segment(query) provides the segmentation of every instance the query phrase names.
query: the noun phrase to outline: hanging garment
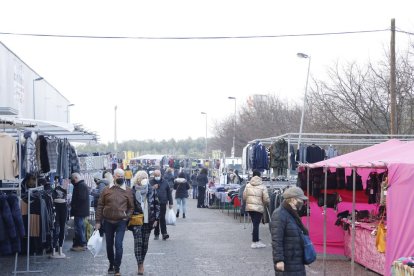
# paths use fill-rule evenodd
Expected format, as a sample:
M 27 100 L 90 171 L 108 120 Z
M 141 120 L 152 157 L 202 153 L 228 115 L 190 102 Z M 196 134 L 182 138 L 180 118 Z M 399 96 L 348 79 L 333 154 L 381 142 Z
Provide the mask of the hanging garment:
M 23 135 L 26 139 L 25 148 L 25 163 L 24 161 L 25 169 L 26 173 L 37 174 L 38 172 L 38 164 L 36 156 L 36 146 L 35 141 L 37 140 L 37 136 L 33 133 L 31 132 L 27 132 Z
M 49 139 L 47 142 L 47 154 L 49 163 L 50 171 L 51 172 L 56 172 L 57 168 L 58 158 L 58 144 L 57 140 L 53 140 Z
M 39 139 L 39 151 L 40 163 L 41 171 L 44 173 L 46 173 L 50 171 L 50 167 L 49 160 L 47 152 L 47 141 L 44 136 L 40 135 L 38 141 Z
M 15 140 L 9 135 L 4 133 L 0 133 L 0 180 L 15 180 L 15 178 L 18 174 L 19 168 L 19 164 L 17 154 L 17 146 Z

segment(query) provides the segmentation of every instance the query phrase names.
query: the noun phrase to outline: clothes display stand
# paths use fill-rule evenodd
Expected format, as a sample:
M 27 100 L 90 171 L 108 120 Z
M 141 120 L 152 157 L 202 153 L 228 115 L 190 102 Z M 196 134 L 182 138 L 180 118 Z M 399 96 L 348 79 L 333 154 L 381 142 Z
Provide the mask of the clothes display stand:
M 27 244 L 27 251 L 26 266 L 26 270 L 24 271 L 17 271 L 18 252 L 17 254 L 16 252 L 15 259 L 15 268 L 13 274 L 15 275 L 21 273 L 42 273 L 41 269 L 36 271 L 35 270 L 31 271 L 30 268 L 30 222 L 31 212 L 30 203 L 31 193 L 34 191 L 40 191 L 44 189 L 42 185 L 38 187 L 34 188 L 29 188 L 28 191 L 28 215 Z

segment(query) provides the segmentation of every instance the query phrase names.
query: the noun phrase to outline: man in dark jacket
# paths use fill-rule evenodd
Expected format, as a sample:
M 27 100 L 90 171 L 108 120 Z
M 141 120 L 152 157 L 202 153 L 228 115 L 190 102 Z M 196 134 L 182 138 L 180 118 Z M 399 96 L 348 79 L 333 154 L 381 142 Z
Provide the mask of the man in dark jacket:
M 80 251 L 84 251 L 86 248 L 86 243 L 87 245 L 85 230 L 84 219 L 89 216 L 90 212 L 89 195 L 89 191 L 87 186 L 84 181 L 81 177 L 79 173 L 73 173 L 71 177 L 71 182 L 74 186 L 71 204 L 71 216 L 75 216 L 74 217 L 75 239 L 71 250 L 79 252 Z
M 205 201 L 206 186 L 208 182 L 208 178 L 207 176 L 208 172 L 206 168 L 203 168 L 197 178 L 198 192 L 198 201 L 197 208 L 207 208 L 204 201 Z
M 163 240 L 169 239 L 169 234 L 167 233 L 167 229 L 166 225 L 165 216 L 167 208 L 167 204 L 169 204 L 169 209 L 173 209 L 173 202 L 171 190 L 169 184 L 161 175 L 160 170 L 155 170 L 153 174 L 154 176 L 150 183 L 154 190 L 157 192 L 160 204 L 160 213 L 159 222 L 156 226 L 154 232 L 155 238 L 153 239 L 157 240 L 159 239 L 160 229 L 161 227 L 161 232 Z

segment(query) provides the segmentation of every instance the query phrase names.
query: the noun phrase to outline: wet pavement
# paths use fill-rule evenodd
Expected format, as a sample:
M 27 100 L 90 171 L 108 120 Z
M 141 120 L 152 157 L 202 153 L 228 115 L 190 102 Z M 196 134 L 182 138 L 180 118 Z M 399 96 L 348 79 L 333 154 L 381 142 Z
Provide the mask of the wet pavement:
M 169 240 L 154 240 L 152 234 L 150 240 L 148 253 L 145 262 L 145 276 L 172 276 L 225 275 L 246 276 L 250 275 L 261 276 L 274 275 L 272 258 L 271 241 L 268 225 L 260 225 L 260 238 L 268 247 L 260 249 L 250 249 L 252 225 L 248 223 L 240 223 L 239 219 L 234 219 L 232 211 L 228 214 L 227 210 L 196 208 L 196 200 L 188 199 L 186 219 L 179 217 L 176 226 L 168 226 Z M 30 258 L 30 270 L 42 270 L 42 273 L 34 273 L 31 275 L 107 275 L 108 263 L 105 248 L 99 257 L 94 258 L 90 252 L 73 252 L 69 251 L 72 242 L 66 241 L 64 247 L 67 259 L 50 259 L 47 255 Z M 137 275 L 137 266 L 133 250 L 133 237 L 131 232 L 127 231 L 124 241 L 124 252 L 121 269 L 122 275 Z M 350 275 L 351 264 L 346 258 L 338 256 L 329 256 L 326 262 L 326 275 Z M 11 275 L 14 267 L 14 258 L 4 257 L 0 259 L 0 275 Z M 307 268 L 307 275 L 323 275 L 322 260 L 319 256 L 317 261 Z M 379 275 L 356 264 L 356 275 Z M 18 270 L 26 270 L 26 256 L 20 256 Z

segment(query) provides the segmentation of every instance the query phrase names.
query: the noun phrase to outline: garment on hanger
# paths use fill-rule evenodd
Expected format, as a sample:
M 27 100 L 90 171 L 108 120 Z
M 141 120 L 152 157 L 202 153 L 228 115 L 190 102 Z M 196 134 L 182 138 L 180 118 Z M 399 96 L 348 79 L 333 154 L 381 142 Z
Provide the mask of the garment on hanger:
M 0 180 L 15 180 L 15 179 L 19 172 L 19 167 L 18 154 L 16 142 L 14 138 L 9 135 L 5 133 L 0 133 Z
M 19 200 L 17 196 L 13 194 L 7 195 L 4 193 L 0 193 L 0 255 L 7 255 L 21 252 L 22 239 L 24 238 L 25 234 L 25 230 L 19 205 Z

